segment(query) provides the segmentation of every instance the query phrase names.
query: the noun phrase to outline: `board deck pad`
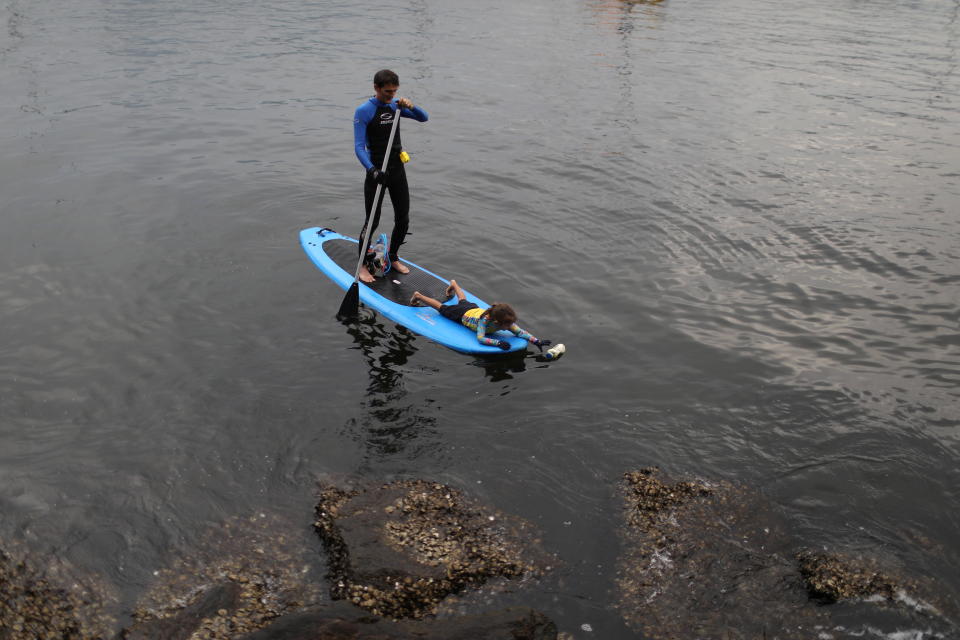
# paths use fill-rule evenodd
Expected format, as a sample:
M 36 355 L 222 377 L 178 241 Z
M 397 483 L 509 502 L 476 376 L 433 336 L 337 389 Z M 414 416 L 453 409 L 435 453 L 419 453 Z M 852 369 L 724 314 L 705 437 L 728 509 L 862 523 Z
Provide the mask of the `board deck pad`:
M 390 301 L 410 307 L 410 299 L 414 292 L 418 291 L 427 296 L 441 301 L 445 301 L 445 291 L 448 283 L 427 272 L 416 265 L 408 264 L 411 273 L 402 274 L 392 268 L 385 276 L 376 279 L 366 286 Z M 324 242 L 324 248 L 328 256 L 345 271 L 350 274 L 355 273 L 358 257 L 358 243 L 343 239 L 331 239 Z
M 433 341 L 463 353 L 493 356 L 525 351 L 529 343 L 507 331 L 499 331 L 487 335 L 507 342 L 511 346 L 507 351 L 479 342 L 475 332 L 459 323 L 443 317 L 432 307 L 410 304 L 411 295 L 416 291 L 450 305 L 457 303 L 455 295 L 447 301 L 445 293 L 449 281 L 405 259 L 400 259 L 411 271 L 404 275 L 393 269 L 370 284 L 358 283 L 359 301 L 380 314 Z M 352 285 L 359 255 L 357 240 L 337 233 L 331 229 L 313 227 L 300 231 L 301 245 L 318 269 L 342 289 L 347 291 Z M 483 309 L 490 305 L 463 288 L 465 298 Z

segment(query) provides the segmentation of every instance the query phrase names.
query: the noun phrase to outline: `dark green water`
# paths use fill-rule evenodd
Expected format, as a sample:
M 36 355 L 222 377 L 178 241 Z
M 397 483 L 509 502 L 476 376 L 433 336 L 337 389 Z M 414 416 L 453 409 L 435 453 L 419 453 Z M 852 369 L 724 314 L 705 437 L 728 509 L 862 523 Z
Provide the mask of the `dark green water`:
M 0 15 L 0 535 L 104 577 L 129 605 L 150 586 L 152 573 L 193 548 L 202 533 L 231 517 L 269 511 L 297 523 L 305 545 L 319 545 L 310 530 L 316 476 L 342 472 L 377 480 L 409 475 L 443 481 L 538 524 L 564 568 L 515 597 L 544 611 L 577 638 L 635 638 L 611 607 L 619 510 L 613 487 L 624 471 L 655 464 L 676 473 L 741 482 L 763 491 L 809 545 L 868 552 L 939 582 L 954 599 L 960 588 L 960 391 L 960 160 L 959 3 L 953 1 L 780 3 L 767 0 L 628 2 L 336 2 L 5 0 Z M 385 65 L 401 74 L 401 91 L 430 112 L 428 124 L 402 123 L 412 195 L 411 233 L 403 254 L 490 300 L 509 300 L 533 332 L 566 344 L 569 353 L 556 364 L 485 365 L 444 349 L 369 313 L 351 330 L 333 319 L 343 294 L 316 270 L 298 246 L 298 230 L 316 224 L 356 236 L 362 220 L 362 171 L 352 151 L 352 110 L 371 93 L 372 74 Z M 884 638 L 869 617 L 854 621 L 853 632 Z M 908 637 L 926 637 L 921 619 Z

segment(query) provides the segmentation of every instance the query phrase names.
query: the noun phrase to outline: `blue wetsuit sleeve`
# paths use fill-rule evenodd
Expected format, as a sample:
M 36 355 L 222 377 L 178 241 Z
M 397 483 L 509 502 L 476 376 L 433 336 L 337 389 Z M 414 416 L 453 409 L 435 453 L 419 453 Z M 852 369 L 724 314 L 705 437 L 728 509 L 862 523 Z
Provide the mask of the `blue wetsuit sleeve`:
M 420 122 L 426 122 L 429 116 L 427 112 L 418 106 L 414 106 L 413 109 L 401 108 L 401 116 L 414 119 Z
M 374 167 L 367 144 L 367 126 L 376 111 L 375 107 L 368 101 L 359 106 L 355 111 L 354 126 L 355 153 L 358 159 L 367 171 Z

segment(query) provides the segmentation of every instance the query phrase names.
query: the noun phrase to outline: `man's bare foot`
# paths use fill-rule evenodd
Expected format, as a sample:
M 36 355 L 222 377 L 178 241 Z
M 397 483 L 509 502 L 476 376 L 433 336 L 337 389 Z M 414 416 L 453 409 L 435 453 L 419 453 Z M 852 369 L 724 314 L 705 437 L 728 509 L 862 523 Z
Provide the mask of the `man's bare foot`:
M 396 270 L 399 274 L 405 274 L 409 273 L 410 269 L 399 260 L 394 260 L 391 264 L 392 269 Z
M 374 277 L 368 270 L 365 265 L 362 265 L 360 269 L 359 276 L 360 281 L 369 284 L 374 282 Z

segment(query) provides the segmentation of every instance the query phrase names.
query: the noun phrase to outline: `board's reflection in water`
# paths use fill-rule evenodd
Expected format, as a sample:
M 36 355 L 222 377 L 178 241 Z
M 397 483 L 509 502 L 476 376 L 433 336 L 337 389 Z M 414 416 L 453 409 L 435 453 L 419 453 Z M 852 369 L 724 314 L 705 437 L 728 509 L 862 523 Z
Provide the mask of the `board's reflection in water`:
M 359 416 L 348 421 L 347 427 L 352 437 L 362 439 L 366 450 L 365 464 L 401 455 L 407 461 L 435 444 L 438 435 L 436 427 L 436 410 L 431 400 L 422 398 L 410 398 L 404 383 L 404 373 L 408 360 L 418 349 L 416 345 L 417 336 L 401 326 L 388 323 L 389 327 L 380 322 L 378 315 L 362 306 L 356 321 L 343 323 L 368 365 L 369 382 L 363 410 Z
M 366 452 L 365 463 L 396 457 L 398 462 L 427 451 L 437 443 L 439 410 L 435 399 L 421 395 L 411 397 L 404 383 L 404 372 L 409 371 L 408 362 L 422 345 L 431 345 L 429 341 L 404 328 L 389 321 L 383 323 L 378 315 L 362 306 L 356 321 L 342 322 L 367 364 L 369 379 L 362 413 L 347 422 L 345 435 L 363 441 Z M 525 371 L 528 354 L 522 353 L 474 359 L 470 364 L 481 369 L 490 382 L 495 383 L 513 379 L 515 374 Z M 422 364 L 416 369 L 424 371 Z
M 526 368 L 526 360 L 527 356 L 526 352 L 521 351 L 498 357 L 496 356 L 478 359 L 471 363 L 475 366 L 483 369 L 490 382 L 498 382 L 513 379 L 513 374 L 524 372 Z

